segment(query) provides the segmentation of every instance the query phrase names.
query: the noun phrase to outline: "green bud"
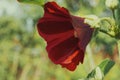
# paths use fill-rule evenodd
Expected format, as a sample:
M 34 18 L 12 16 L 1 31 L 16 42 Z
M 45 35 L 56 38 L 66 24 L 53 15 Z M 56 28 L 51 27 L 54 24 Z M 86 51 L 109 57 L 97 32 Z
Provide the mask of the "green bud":
M 108 8 L 112 9 L 116 9 L 118 7 L 119 3 L 119 1 L 117 0 L 106 0 L 106 2 L 105 3 Z

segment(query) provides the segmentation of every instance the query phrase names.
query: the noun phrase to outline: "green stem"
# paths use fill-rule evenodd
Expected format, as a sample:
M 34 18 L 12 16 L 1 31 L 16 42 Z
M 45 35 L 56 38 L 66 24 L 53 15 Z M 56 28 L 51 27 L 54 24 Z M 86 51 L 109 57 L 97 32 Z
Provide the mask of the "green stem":
M 119 56 L 119 61 L 120 59 L 120 40 L 117 41 L 118 48 Z
M 28 64 L 27 63 L 25 67 L 24 67 L 19 80 L 27 80 L 27 76 L 32 67 L 32 65 L 33 64 L 29 63 Z
M 112 12 L 114 20 L 116 20 L 115 13 L 115 9 L 112 9 Z
M 114 35 L 112 35 L 106 31 L 102 29 L 99 30 L 99 31 L 104 33 L 112 37 L 114 37 Z
M 95 64 L 94 63 L 92 51 L 90 45 L 88 45 L 86 50 L 88 58 L 88 60 L 90 65 L 90 69 L 93 70 L 95 68 Z

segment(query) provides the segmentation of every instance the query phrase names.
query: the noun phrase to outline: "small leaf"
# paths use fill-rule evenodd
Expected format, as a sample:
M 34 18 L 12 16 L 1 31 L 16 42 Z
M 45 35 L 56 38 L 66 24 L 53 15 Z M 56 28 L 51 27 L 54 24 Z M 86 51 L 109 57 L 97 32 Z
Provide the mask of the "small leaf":
M 33 4 L 40 5 L 40 6 L 44 4 L 45 2 L 45 0 L 16 0 L 23 3 Z
M 94 69 L 88 74 L 87 78 L 93 78 L 99 80 L 103 80 L 101 79 L 105 76 L 103 75 L 106 75 L 113 66 L 115 63 L 115 62 L 109 59 L 106 59 L 102 62 Z
M 95 74 L 95 69 L 91 71 L 87 76 L 87 78 L 94 78 Z
M 102 71 L 105 76 L 113 66 L 114 66 L 115 62 L 109 59 L 107 59 L 102 62 L 102 63 L 98 65 Z

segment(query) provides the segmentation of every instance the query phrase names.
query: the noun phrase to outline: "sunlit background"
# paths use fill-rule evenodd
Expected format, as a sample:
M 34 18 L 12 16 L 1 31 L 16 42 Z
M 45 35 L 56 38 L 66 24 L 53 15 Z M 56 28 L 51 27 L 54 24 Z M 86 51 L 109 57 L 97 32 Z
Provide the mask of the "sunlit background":
M 0 80 L 78 80 L 82 78 L 85 78 L 90 71 L 94 68 L 104 59 L 108 57 L 109 58 L 113 59 L 117 63 L 115 65 L 105 77 L 105 80 L 119 80 L 120 78 L 120 64 L 117 59 L 118 55 L 117 46 L 115 40 L 108 36 L 102 33 L 98 32 L 95 33 L 90 43 L 87 47 L 84 63 L 79 65 L 75 71 L 71 72 L 66 69 L 61 67 L 60 65 L 56 65 L 51 62 L 47 55 L 47 53 L 45 49 L 46 44 L 44 40 L 39 36 L 36 28 L 36 24 L 39 18 L 41 18 L 44 12 L 42 7 L 36 5 L 28 4 L 22 4 L 17 2 L 17 0 L 0 0 Z M 53 0 L 55 1 L 60 5 L 65 7 L 69 10 L 71 14 L 78 15 L 88 15 L 92 14 L 96 15 L 100 17 L 108 16 L 112 17 L 112 13 L 105 5 L 105 0 Z M 46 0 L 46 2 L 49 1 L 53 1 L 51 0 Z

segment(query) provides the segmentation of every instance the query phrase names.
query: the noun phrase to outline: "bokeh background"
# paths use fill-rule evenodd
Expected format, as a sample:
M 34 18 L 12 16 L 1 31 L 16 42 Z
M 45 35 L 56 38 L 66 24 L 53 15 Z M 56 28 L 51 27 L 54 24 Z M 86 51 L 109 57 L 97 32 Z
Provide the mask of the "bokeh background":
M 116 63 L 115 65 L 105 77 L 105 80 L 119 80 L 120 78 L 120 63 L 118 60 L 118 50 L 117 45 L 115 40 L 107 35 L 104 34 L 96 31 L 90 43 L 87 47 L 84 62 L 83 64 L 80 64 L 74 72 L 69 71 L 66 69 L 61 67 L 60 65 L 56 65 L 51 62 L 48 57 L 45 48 L 46 44 L 44 40 L 39 36 L 36 28 L 36 24 L 38 20 L 38 19 L 42 17 L 44 12 L 42 7 L 36 5 L 28 4 L 22 4 L 18 2 L 16 1 L 18 0 L 0 0 L 0 80 L 78 80 L 82 78 L 85 78 L 90 71 L 97 66 L 100 62 L 106 58 L 109 58 L 115 61 Z M 69 10 L 71 14 L 76 15 L 88 15 L 92 14 L 96 15 L 100 17 L 104 17 L 107 16 L 112 17 L 112 13 L 105 5 L 105 0 L 53 0 L 55 1 L 60 5 L 65 7 Z M 45 0 L 46 2 L 49 1 L 54 1 L 52 0 Z

